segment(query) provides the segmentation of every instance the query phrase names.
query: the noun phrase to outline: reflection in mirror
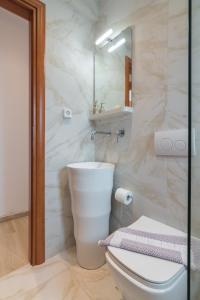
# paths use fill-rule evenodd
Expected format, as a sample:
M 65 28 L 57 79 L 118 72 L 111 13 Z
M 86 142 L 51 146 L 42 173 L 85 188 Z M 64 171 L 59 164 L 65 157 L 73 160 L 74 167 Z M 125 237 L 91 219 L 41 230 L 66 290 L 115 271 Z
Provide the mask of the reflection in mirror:
M 133 46 L 132 35 L 132 28 L 128 28 L 123 31 L 116 37 L 112 39 L 107 40 L 101 48 L 99 46 L 96 50 L 95 57 L 95 96 L 93 113 L 100 113 L 118 108 L 127 107 L 132 107 L 133 101 L 132 97 L 133 93 L 132 88 L 133 83 L 132 82 L 132 50 Z

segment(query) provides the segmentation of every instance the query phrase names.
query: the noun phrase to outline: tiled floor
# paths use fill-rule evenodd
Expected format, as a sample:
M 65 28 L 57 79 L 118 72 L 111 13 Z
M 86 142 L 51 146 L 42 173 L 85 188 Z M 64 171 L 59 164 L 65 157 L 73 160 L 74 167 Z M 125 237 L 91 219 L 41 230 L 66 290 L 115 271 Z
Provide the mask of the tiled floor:
M 75 249 L 71 249 L 66 252 L 58 255 L 46 261 L 46 263 L 40 266 L 32 267 L 28 265 L 0 279 L 0 299 L 3 300 L 48 300 L 121 300 L 122 298 L 112 278 L 106 265 L 97 270 L 89 271 L 81 268 L 77 265 L 75 253 Z
M 13 271 L 27 264 L 28 262 L 28 217 L 23 217 L 15 219 L 9 221 L 1 222 L 0 225 L 0 277 Z

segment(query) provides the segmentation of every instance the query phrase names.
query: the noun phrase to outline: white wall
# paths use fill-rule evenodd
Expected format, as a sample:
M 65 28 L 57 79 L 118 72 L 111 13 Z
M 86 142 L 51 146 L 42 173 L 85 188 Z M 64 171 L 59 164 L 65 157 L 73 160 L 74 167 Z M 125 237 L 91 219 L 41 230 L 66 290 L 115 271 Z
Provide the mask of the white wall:
M 29 42 L 29 22 L 1 8 L 0 9 L 0 39 L 1 43 L 0 50 L 0 217 L 6 216 L 27 211 L 29 202 Z

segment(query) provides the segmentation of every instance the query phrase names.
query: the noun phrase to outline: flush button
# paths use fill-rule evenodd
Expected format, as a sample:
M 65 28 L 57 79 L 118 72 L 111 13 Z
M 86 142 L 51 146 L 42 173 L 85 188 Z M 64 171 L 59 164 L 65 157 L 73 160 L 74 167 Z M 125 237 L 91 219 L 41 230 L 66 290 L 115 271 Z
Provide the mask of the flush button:
M 166 151 L 170 151 L 172 148 L 172 141 L 171 140 L 167 138 L 163 138 L 160 142 L 160 146 L 162 150 Z
M 175 145 L 176 149 L 182 151 L 186 149 L 187 148 L 186 144 L 183 140 L 179 140 L 177 141 L 176 141 Z

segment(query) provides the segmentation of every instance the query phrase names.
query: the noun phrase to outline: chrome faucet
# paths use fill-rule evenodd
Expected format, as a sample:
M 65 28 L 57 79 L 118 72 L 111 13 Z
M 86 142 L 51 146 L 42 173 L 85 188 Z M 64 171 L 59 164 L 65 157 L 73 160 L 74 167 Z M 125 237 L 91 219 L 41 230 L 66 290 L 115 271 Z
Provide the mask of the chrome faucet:
M 91 131 L 91 140 L 95 140 L 96 133 L 97 134 L 108 135 L 109 137 L 112 133 L 109 131 L 110 132 L 98 131 L 94 129 Z
M 119 138 L 121 138 L 125 136 L 125 130 L 123 129 L 121 129 L 116 132 L 117 138 L 117 142 L 118 144 Z
M 119 137 L 124 137 L 125 133 L 125 130 L 123 129 L 118 130 L 117 132 L 113 133 L 110 131 L 98 131 L 95 129 L 94 128 L 91 132 L 91 140 L 94 141 L 95 139 L 96 134 L 98 134 L 110 136 L 113 134 L 117 136 L 117 143 L 119 139 Z

